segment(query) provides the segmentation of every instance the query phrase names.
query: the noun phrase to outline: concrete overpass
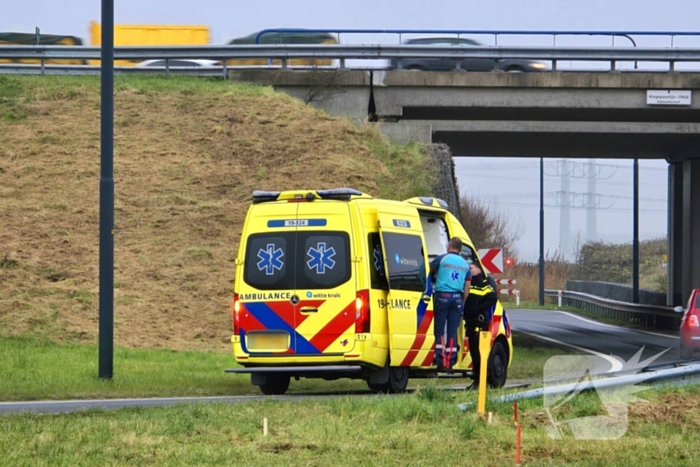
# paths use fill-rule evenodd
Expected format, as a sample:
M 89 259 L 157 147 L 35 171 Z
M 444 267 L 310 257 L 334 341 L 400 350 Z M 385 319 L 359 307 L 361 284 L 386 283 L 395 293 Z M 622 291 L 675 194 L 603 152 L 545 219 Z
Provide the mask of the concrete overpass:
M 596 72 L 550 73 L 361 71 L 240 70 L 229 73 L 232 80 L 267 84 L 329 112 L 355 120 L 376 122 L 382 132 L 395 142 L 448 143 L 454 156 L 665 159 L 669 162 L 669 270 L 668 305 L 682 304 L 693 288 L 700 288 L 700 94 L 700 74 L 690 73 Z M 657 106 L 647 104 L 647 90 L 694 90 L 690 106 Z

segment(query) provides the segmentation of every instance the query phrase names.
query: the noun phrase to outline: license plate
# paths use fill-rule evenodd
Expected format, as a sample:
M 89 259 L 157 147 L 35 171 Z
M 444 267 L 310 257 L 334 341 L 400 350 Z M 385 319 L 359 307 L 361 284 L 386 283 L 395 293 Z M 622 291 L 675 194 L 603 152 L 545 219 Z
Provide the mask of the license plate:
M 256 351 L 286 351 L 289 347 L 289 334 L 285 333 L 249 333 L 247 336 L 247 346 L 249 350 Z

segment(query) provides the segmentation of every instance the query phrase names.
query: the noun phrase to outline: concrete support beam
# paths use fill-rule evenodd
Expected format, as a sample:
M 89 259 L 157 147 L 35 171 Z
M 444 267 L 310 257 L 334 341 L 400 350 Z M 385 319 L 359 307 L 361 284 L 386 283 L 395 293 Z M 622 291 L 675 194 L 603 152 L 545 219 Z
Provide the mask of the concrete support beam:
M 675 306 L 683 304 L 683 288 L 682 273 L 683 253 L 682 249 L 683 237 L 683 163 L 670 163 L 668 169 L 668 247 L 667 270 L 668 274 L 667 291 L 667 306 Z
M 410 122 L 380 122 L 375 124 L 377 129 L 391 141 L 396 144 L 406 144 L 410 142 L 415 142 L 424 144 L 428 144 L 432 143 L 432 128 L 430 123 L 418 123 Z
M 700 159 L 692 159 L 683 162 L 683 198 L 682 227 L 682 300 L 687 300 L 693 288 L 700 288 Z
M 234 82 L 252 82 L 263 85 L 271 86 L 276 90 L 284 92 L 332 115 L 346 117 L 356 123 L 365 121 L 368 114 L 371 90 L 369 72 L 356 70 L 327 70 L 323 69 L 315 70 L 234 70 L 229 71 L 229 79 Z

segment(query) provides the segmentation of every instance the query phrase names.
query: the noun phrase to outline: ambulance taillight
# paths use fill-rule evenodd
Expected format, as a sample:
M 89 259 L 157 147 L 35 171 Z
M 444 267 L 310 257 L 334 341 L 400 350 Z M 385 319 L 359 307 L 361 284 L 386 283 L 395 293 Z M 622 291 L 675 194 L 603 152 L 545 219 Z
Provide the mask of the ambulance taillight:
M 239 299 L 238 294 L 234 294 L 232 306 L 233 320 L 233 335 L 239 335 L 240 325 L 240 315 L 241 305 Z
M 357 292 L 355 306 L 356 304 L 356 310 L 355 333 L 366 333 L 370 332 L 370 313 L 369 290 L 362 290 Z

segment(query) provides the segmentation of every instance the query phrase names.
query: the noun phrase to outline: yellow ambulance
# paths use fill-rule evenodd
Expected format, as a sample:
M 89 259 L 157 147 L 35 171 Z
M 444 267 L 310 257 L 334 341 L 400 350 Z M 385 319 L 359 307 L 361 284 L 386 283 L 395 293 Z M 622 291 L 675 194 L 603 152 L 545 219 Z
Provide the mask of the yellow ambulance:
M 466 231 L 441 199 L 422 197 L 399 201 L 377 199 L 354 189 L 331 189 L 272 192 L 255 192 L 244 223 L 236 264 L 233 305 L 233 351 L 238 367 L 225 370 L 232 373 L 251 373 L 251 382 L 267 394 L 284 394 L 292 378 L 363 379 L 373 391 L 404 392 L 409 378 L 438 377 L 433 358 L 435 345 L 431 284 L 426 280 L 429 261 L 445 252 L 449 238 L 457 236 L 464 242 L 463 256 L 480 261 Z M 510 327 L 500 301 L 491 312 L 490 329 L 492 333 L 491 350 L 488 362 L 488 383 L 493 387 L 504 386 L 513 352 Z M 472 367 L 464 327 L 460 326 L 458 357 L 455 374 L 472 377 Z

